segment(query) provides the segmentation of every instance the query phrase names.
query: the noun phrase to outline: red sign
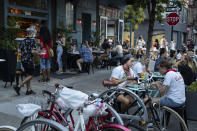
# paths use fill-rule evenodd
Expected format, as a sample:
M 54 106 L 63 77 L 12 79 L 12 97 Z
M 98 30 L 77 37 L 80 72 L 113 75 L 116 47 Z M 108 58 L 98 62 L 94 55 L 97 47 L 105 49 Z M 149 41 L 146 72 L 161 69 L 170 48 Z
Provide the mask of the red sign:
M 178 14 L 176 13 L 171 13 L 166 17 L 166 21 L 169 25 L 173 26 L 176 25 L 179 21 L 180 18 Z

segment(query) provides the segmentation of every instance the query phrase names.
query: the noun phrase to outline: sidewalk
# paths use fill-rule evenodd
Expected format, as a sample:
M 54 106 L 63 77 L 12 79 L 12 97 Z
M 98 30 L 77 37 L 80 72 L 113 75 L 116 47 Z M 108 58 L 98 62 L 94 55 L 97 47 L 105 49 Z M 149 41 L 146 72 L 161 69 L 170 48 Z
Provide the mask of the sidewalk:
M 64 85 L 69 85 L 74 87 L 74 89 L 82 91 L 88 94 L 90 94 L 94 92 L 96 93 L 100 93 L 106 89 L 102 86 L 102 80 L 105 78 L 109 78 L 111 71 L 109 70 L 103 69 L 105 70 L 97 70 L 93 75 L 92 73 L 88 75 L 87 73 L 83 73 L 75 76 L 70 77 L 72 78 L 60 79 L 54 78 L 52 77 L 50 82 L 45 83 L 47 82 L 41 83 L 37 81 L 41 78 L 39 77 L 34 77 L 31 82 L 31 88 L 36 92 L 36 96 L 42 96 L 41 91 L 44 89 L 51 91 L 55 91 L 54 84 L 57 83 Z M 16 105 L 22 103 L 27 103 L 28 99 L 33 95 L 27 96 L 25 95 L 26 89 L 27 88 L 22 87 L 20 92 L 21 96 L 17 96 L 16 93 L 10 85 L 10 83 L 8 83 L 6 88 L 3 88 L 5 83 L 2 81 L 0 81 L 0 118 L 4 118 L 0 120 L 0 125 L 9 125 L 13 126 L 18 127 L 23 117 L 16 109 Z

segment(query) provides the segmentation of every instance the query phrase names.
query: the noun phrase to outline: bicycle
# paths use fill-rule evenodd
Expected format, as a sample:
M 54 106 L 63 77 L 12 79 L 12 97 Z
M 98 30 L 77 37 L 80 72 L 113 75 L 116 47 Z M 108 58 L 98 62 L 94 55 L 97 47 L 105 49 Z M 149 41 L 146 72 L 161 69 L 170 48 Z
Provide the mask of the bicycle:
M 110 84 L 108 84 L 108 90 L 100 94 L 99 97 L 114 107 L 119 114 L 122 118 L 127 120 L 129 120 L 124 123 L 127 128 L 130 124 L 130 126 L 135 129 L 144 131 L 148 129 L 150 121 L 148 119 L 146 107 L 145 105 L 148 103 L 151 105 L 150 110 L 151 110 L 152 114 L 153 125 L 156 125 L 157 129 L 161 130 L 166 129 L 167 129 L 166 125 L 161 125 L 161 120 L 163 121 L 167 121 L 160 115 L 163 114 L 167 114 L 165 113 L 166 111 L 168 115 L 171 114 L 171 116 L 177 118 L 180 122 L 182 126 L 181 125 L 181 130 L 182 128 L 186 130 L 187 131 L 188 130 L 185 123 L 181 117 L 174 111 L 171 109 L 167 107 L 162 107 L 158 109 L 154 108 L 152 105 L 153 105 L 152 100 L 150 97 L 150 92 L 151 94 L 154 90 L 147 87 L 153 82 L 153 74 L 152 74 L 145 79 L 138 79 L 138 83 L 142 85 L 142 88 L 138 88 L 134 87 L 135 88 L 126 88 L 128 89 L 122 88 L 116 88 L 110 89 Z M 127 114 L 123 114 L 119 111 L 120 109 L 120 107 L 116 107 L 118 106 L 116 98 L 121 94 L 126 94 L 132 96 L 132 97 L 134 100 L 128 107 L 126 113 Z M 145 103 L 143 102 L 142 101 L 145 96 L 148 96 L 149 99 Z M 130 112 L 128 111 L 136 105 L 138 105 L 136 109 L 132 112 Z M 140 92 L 137 96 L 137 94 L 133 92 L 133 90 L 136 91 Z M 153 95 L 157 96 L 158 95 L 158 91 L 155 91 L 157 92 Z
M 85 123 L 83 115 L 83 109 L 89 105 L 93 104 L 95 102 L 88 103 L 84 103 L 84 106 L 79 108 L 78 108 L 77 112 L 79 115 L 80 116 L 77 122 L 76 127 L 75 125 L 75 121 L 72 114 L 73 113 L 73 109 L 68 109 L 67 111 L 61 112 L 63 111 L 59 108 L 57 103 L 56 102 L 56 95 L 59 89 L 64 87 L 58 84 L 55 85 L 56 89 L 55 93 L 52 93 L 48 91 L 45 90 L 44 89 L 43 94 L 47 94 L 49 97 L 48 102 L 51 103 L 51 107 L 50 110 L 44 111 L 38 111 L 38 112 L 37 116 L 33 118 L 34 120 L 37 117 L 44 117 L 44 118 L 53 120 L 69 128 L 70 131 L 77 130 L 81 125 L 82 131 L 85 131 L 83 130 L 87 129 L 87 131 L 91 130 L 93 128 L 96 130 L 103 130 L 109 128 L 119 129 L 123 131 L 127 129 L 126 128 L 121 126 L 119 126 L 124 124 L 123 123 L 120 117 L 113 108 L 108 105 L 104 103 L 103 104 L 108 108 L 105 110 L 107 113 L 107 115 L 103 116 L 102 115 L 98 116 L 89 117 L 87 126 Z M 22 123 L 24 123 L 29 120 L 27 119 L 33 119 L 31 117 L 25 117 L 22 121 Z M 112 123 L 114 123 L 114 122 L 121 125 L 116 126 L 117 125 L 111 124 Z M 109 117 L 111 121 L 108 120 Z M 95 123 L 98 122 L 99 124 Z M 110 123 L 109 125 L 109 122 L 112 122 Z M 72 124 L 72 125 L 70 124 L 71 122 Z
M 0 126 L 0 131 L 16 131 L 16 128 L 11 126 Z
M 152 75 L 151 77 L 146 79 L 141 79 L 143 78 L 138 79 L 138 83 L 143 83 L 144 86 L 143 91 L 146 94 L 142 96 L 146 96 L 147 96 L 147 100 L 143 102 L 146 106 L 147 104 L 151 107 L 149 107 L 151 114 L 151 119 L 153 124 L 152 128 L 155 129 L 163 131 L 163 130 L 168 131 L 178 130 L 183 131 L 188 131 L 188 130 L 187 126 L 185 122 L 182 118 L 177 112 L 170 108 L 165 106 L 161 106 L 153 102 L 150 96 L 150 92 L 152 92 L 148 90 L 152 90 L 149 87 L 151 84 Z M 176 120 L 172 122 L 176 122 L 177 123 L 173 123 L 173 126 L 170 122 L 170 120 Z M 140 109 L 139 107 L 138 112 Z M 175 128 L 175 129 L 173 128 L 174 126 Z M 141 97 L 143 98 L 145 97 Z

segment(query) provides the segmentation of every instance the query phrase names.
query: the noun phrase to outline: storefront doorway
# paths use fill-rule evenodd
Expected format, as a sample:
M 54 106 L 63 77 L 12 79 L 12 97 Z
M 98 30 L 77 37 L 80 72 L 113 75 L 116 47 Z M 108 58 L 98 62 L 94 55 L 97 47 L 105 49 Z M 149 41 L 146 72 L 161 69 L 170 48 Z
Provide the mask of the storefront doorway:
M 91 14 L 83 13 L 82 16 L 82 40 L 85 41 L 87 40 L 88 41 L 92 40 L 91 39 Z

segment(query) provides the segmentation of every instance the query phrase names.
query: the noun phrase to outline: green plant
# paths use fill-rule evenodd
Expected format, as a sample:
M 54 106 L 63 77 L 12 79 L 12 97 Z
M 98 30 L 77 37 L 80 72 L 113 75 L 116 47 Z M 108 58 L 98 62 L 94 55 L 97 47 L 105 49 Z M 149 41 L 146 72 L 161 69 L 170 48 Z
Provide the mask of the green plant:
M 97 30 L 94 32 L 93 33 L 93 44 L 94 46 L 99 47 L 100 46 L 100 42 L 102 39 L 103 34 L 99 33 L 101 32 Z
M 0 47 L 7 50 L 17 50 L 18 46 L 15 42 L 15 40 L 17 36 L 17 35 L 20 31 L 20 29 L 16 28 L 8 28 L 0 27 Z
M 66 42 L 65 47 L 66 49 L 70 49 L 71 47 L 71 42 L 72 36 L 73 26 L 71 25 L 69 25 L 65 27 L 63 23 L 64 22 L 60 22 L 59 24 L 59 28 L 56 28 L 55 30 L 55 34 L 62 33 L 65 35 L 65 44 Z
M 189 86 L 188 91 L 193 91 L 197 92 L 197 81 L 194 82 Z

